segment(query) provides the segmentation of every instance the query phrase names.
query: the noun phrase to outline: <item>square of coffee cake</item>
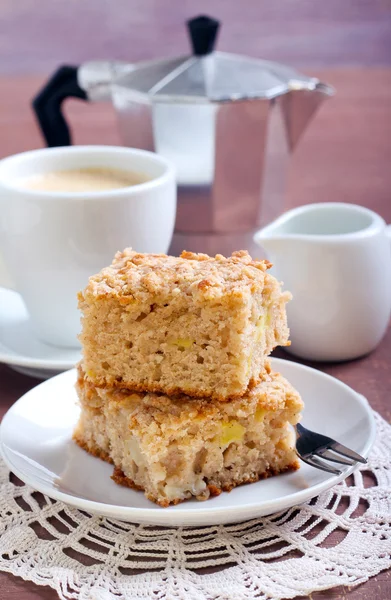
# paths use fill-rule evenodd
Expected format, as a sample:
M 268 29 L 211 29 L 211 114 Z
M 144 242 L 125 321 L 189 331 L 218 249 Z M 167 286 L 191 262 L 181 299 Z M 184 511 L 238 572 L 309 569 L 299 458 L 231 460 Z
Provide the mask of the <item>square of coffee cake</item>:
M 147 498 L 165 507 L 193 497 L 203 500 L 239 485 L 297 468 L 299 464 L 294 449 L 294 436 L 291 426 L 298 422 L 303 405 L 299 395 L 286 379 L 269 369 L 265 370 L 263 380 L 243 397 L 226 402 L 208 399 L 197 399 L 182 395 L 172 396 L 148 392 L 134 392 L 118 388 L 98 388 L 86 379 L 80 366 L 77 390 L 81 406 L 81 415 L 74 434 L 75 441 L 88 452 L 114 464 L 113 479 L 118 483 L 144 491 Z
M 114 386 L 142 391 L 161 392 L 169 395 L 179 393 L 197 397 L 209 397 L 221 400 L 243 396 L 249 387 L 256 385 L 262 375 L 266 358 L 276 345 L 288 345 L 288 331 L 285 306 L 291 295 L 281 290 L 281 285 L 268 271 L 270 262 L 262 260 L 253 260 L 246 251 L 235 252 L 229 258 L 219 255 L 213 258 L 206 255 L 183 252 L 180 257 L 137 253 L 127 248 L 116 255 L 112 265 L 91 277 L 85 290 L 79 294 L 79 306 L 82 312 L 82 332 L 80 338 L 83 348 L 83 366 L 87 380 L 97 386 Z

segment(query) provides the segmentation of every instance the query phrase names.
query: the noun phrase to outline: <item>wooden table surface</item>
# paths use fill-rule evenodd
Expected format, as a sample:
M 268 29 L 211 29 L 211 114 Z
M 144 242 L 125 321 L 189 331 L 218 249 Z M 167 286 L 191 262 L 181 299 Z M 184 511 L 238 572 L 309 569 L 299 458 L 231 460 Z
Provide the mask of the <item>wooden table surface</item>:
M 375 210 L 391 223 L 391 69 L 383 68 L 375 69 L 351 68 L 347 69 L 317 71 L 317 75 L 336 87 L 336 97 L 325 103 L 303 138 L 292 160 L 286 208 L 316 201 L 345 201 L 364 205 Z M 0 157 L 41 146 L 42 142 L 29 107 L 29 101 L 42 84 L 44 78 L 28 76 L 12 77 L 2 76 L 0 80 Z M 321 364 L 311 365 L 337 377 L 367 397 L 375 410 L 389 421 L 391 416 L 391 364 L 391 329 L 378 347 L 369 357 L 341 364 Z M 69 100 L 67 111 L 75 130 L 74 143 L 99 143 L 116 144 L 120 142 L 116 127 L 116 119 L 111 106 L 103 104 L 89 105 Z M 357 588 L 351 589 L 339 588 L 311 595 L 312 599 L 384 600 L 391 597 L 391 582 L 390 571 L 385 571 Z M 58 595 L 49 588 L 40 588 L 9 575 L 0 572 L 0 595 L 3 600 L 21 600 L 54 599 Z M 0 364 L 0 418 L 19 396 L 37 384 L 37 380 L 18 374 L 6 366 Z

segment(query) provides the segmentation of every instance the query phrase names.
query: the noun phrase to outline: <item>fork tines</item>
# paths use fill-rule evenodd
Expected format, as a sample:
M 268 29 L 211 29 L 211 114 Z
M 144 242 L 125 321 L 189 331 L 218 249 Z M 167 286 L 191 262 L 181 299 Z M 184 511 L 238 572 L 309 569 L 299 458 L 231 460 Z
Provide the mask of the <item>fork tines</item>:
M 355 451 L 326 436 L 309 430 L 300 424 L 296 424 L 296 429 L 297 436 L 296 445 L 296 450 L 299 457 L 308 464 L 322 470 L 336 475 L 340 475 L 341 471 L 326 461 L 348 466 L 352 466 L 358 462 L 365 464 L 367 460 Z

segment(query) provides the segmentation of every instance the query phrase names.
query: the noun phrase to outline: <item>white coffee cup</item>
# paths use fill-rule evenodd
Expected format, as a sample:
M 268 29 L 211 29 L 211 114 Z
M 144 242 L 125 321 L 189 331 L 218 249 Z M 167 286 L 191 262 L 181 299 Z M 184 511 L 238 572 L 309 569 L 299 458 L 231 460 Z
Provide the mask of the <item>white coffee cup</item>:
M 154 153 L 131 148 L 104 146 L 71 146 L 30 151 L 3 159 L 0 163 L 0 251 L 4 264 L 0 279 L 0 286 L 16 288 L 24 300 L 34 329 L 38 338 L 52 345 L 78 347 L 77 335 L 80 329 L 80 315 L 77 309 L 76 293 L 86 285 L 89 277 L 111 262 L 116 251 L 131 247 L 140 252 L 167 253 L 173 232 L 176 212 L 176 186 L 174 169 L 168 161 Z M 88 167 L 114 168 L 143 174 L 148 181 L 128 187 L 97 192 L 57 192 L 39 191 L 23 187 L 23 178 L 39 174 Z
M 357 205 L 341 203 L 320 203 L 300 207 L 287 212 L 255 234 L 254 240 L 265 249 L 274 266 L 273 272 L 293 294 L 293 300 L 287 304 L 288 323 L 291 331 L 291 346 L 286 350 L 302 358 L 323 361 L 339 361 L 357 358 L 370 352 L 378 345 L 388 326 L 391 308 L 391 229 L 379 215 L 368 209 Z

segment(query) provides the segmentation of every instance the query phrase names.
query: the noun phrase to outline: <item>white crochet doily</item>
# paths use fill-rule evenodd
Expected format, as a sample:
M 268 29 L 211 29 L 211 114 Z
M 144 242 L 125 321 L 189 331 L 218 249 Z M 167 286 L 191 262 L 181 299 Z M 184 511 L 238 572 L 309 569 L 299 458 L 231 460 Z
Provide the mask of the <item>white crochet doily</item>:
M 368 464 L 345 481 L 310 502 L 272 516 L 239 524 L 199 528 L 163 528 L 130 524 L 88 514 L 48 498 L 20 482 L 0 462 L 0 569 L 36 583 L 53 587 L 62 599 L 99 600 L 241 600 L 290 598 L 341 585 L 355 586 L 391 566 L 391 426 L 375 413 L 378 433 Z

